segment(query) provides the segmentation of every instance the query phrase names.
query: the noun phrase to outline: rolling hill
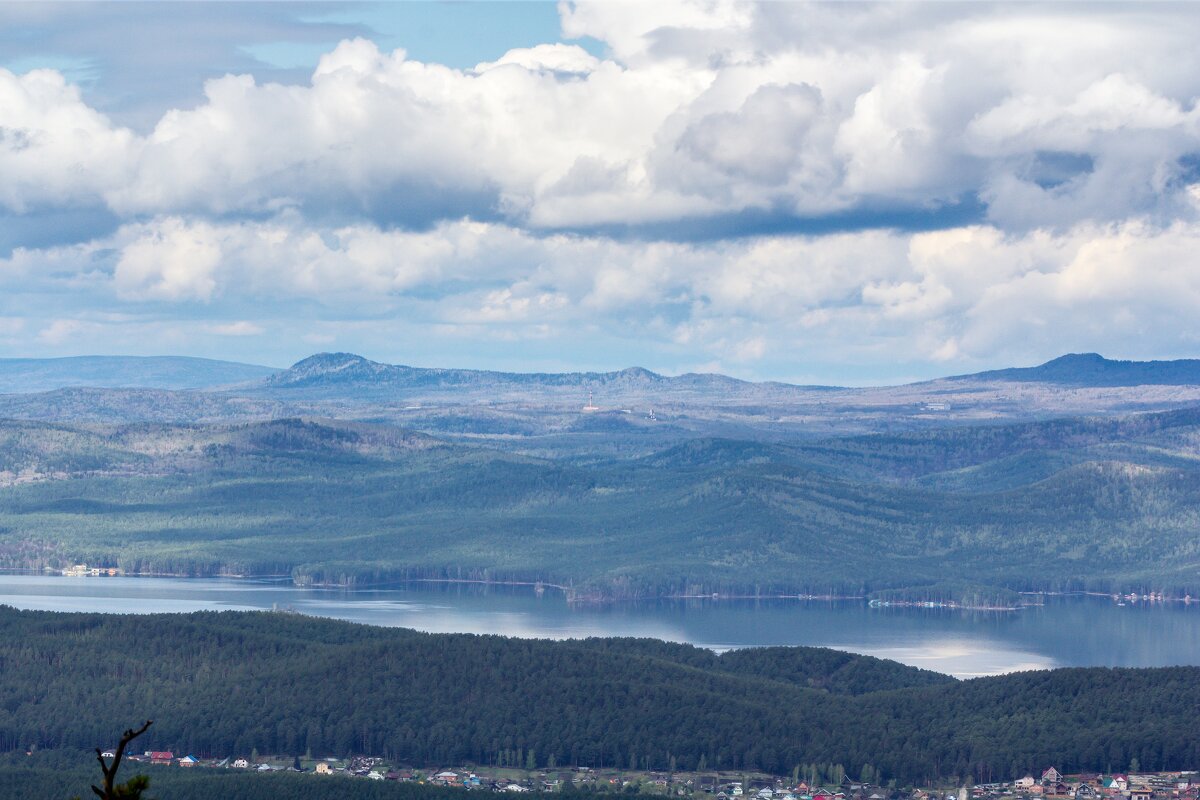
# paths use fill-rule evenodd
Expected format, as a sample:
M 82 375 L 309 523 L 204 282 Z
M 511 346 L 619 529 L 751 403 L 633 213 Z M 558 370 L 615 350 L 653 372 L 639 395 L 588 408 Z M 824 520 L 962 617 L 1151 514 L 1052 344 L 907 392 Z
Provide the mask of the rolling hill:
M 720 655 L 683 645 L 643 640 L 595 639 L 555 642 L 377 628 L 283 613 L 208 612 L 180 615 L 59 614 L 0 610 L 0 749 L 103 747 L 123 720 L 155 719 L 144 747 L 234 757 L 251 752 L 378 755 L 423 767 L 465 763 L 668 769 L 765 770 L 779 775 L 816 767 L 822 774 L 875 772 L 906 785 L 975 778 L 1010 779 L 1050 763 L 1067 772 L 1106 770 L 1136 758 L 1146 770 L 1189 768 L 1200 761 L 1200 747 L 1194 734 L 1194 710 L 1200 703 L 1200 668 L 1124 669 L 1064 669 L 958 681 L 886 661 L 810 648 L 774 648 Z
M 854 594 L 959 582 L 995 590 L 1060 589 L 1192 591 L 1200 590 L 1200 559 L 1193 534 L 1200 523 L 1200 412 L 1193 410 L 1111 419 L 1074 419 L 787 444 L 695 437 L 641 455 L 542 458 L 373 423 L 291 419 L 236 424 L 76 426 L 13 422 L 0 426 L 0 565 L 52 567 L 73 560 L 118 565 L 131 572 L 290 574 L 299 582 L 358 583 L 419 577 L 539 580 L 563 586 L 576 598 L 634 597 L 698 592 Z
M 1186 359 L 1166 361 L 1145 361 L 1111 360 L 1095 353 L 1067 354 L 1035 367 L 1002 369 L 955 377 L 950 380 L 1033 382 L 1094 387 L 1128 387 L 1146 385 L 1200 385 L 1200 359 Z

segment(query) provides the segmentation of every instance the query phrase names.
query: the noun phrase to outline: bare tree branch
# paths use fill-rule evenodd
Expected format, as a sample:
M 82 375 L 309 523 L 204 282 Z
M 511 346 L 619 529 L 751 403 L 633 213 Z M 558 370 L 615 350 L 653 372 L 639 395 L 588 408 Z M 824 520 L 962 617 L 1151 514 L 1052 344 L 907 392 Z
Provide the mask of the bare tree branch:
M 144 733 L 152 724 L 152 720 L 147 720 L 139 729 L 135 730 L 131 728 L 125 731 L 114 754 L 111 764 L 106 764 L 101 750 L 97 747 L 96 752 L 104 777 L 104 788 L 102 789 L 94 785 L 91 787 L 94 793 L 104 800 L 115 800 L 118 796 L 115 792 L 115 778 L 126 748 L 133 740 Z

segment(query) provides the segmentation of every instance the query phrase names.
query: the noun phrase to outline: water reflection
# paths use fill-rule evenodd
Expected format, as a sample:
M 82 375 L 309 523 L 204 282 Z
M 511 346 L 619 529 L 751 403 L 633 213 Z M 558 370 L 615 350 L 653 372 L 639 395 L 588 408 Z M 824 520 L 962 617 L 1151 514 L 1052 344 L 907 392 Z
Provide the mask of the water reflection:
M 403 626 L 431 632 L 460 632 L 560 639 L 593 636 L 639 636 L 686 642 L 718 650 L 761 645 L 818 645 L 882 657 L 963 677 L 1060 666 L 1152 666 L 1200 663 L 1200 606 L 1119 606 L 1103 598 L 1049 598 L 1044 605 L 1010 613 L 963 612 L 944 609 L 869 608 L 863 603 L 822 603 L 795 601 L 728 601 L 694 600 L 574 607 L 552 592 L 539 597 L 531 588 L 444 584 L 422 584 L 356 591 L 297 588 L 288 582 L 221 579 L 119 578 L 64 578 L 56 576 L 0 575 L 0 603 L 31 609 L 133 613 L 291 608 L 306 614 L 384 626 Z

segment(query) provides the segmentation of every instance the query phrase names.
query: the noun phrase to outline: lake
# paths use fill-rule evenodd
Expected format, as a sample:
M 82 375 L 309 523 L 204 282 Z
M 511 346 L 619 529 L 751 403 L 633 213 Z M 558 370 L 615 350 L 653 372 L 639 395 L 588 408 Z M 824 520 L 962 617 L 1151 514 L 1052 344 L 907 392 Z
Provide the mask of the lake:
M 396 588 L 347 590 L 298 588 L 286 580 L 68 577 L 0 574 L 0 603 L 25 609 L 133 613 L 289 608 L 310 615 L 435 632 L 459 632 L 559 639 L 598 636 L 653 637 L 721 650 L 762 645 L 814 645 L 873 655 L 963 677 L 1063 666 L 1135 666 L 1200 665 L 1200 604 L 1119 605 L 1108 599 L 1089 597 L 1050 597 L 1044 605 L 1013 612 L 971 612 L 946 609 L 872 608 L 861 602 L 714 600 L 660 601 L 573 607 L 554 591 L 538 596 L 532 588 L 454 584 L 411 584 Z

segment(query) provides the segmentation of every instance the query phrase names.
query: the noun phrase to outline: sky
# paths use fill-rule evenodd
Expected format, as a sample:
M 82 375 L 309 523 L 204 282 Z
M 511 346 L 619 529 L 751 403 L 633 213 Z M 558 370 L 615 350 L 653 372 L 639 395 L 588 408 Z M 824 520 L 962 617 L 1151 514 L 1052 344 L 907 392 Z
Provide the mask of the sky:
M 605 370 L 637 365 L 670 374 L 699 370 L 802 383 L 887 383 L 1041 362 L 1070 351 L 1136 359 L 1197 357 L 1200 345 L 1200 4 L 770 2 L 571 2 L 0 3 L 0 357 L 181 354 L 285 366 L 317 351 L 351 351 L 388 363 L 530 371 Z

